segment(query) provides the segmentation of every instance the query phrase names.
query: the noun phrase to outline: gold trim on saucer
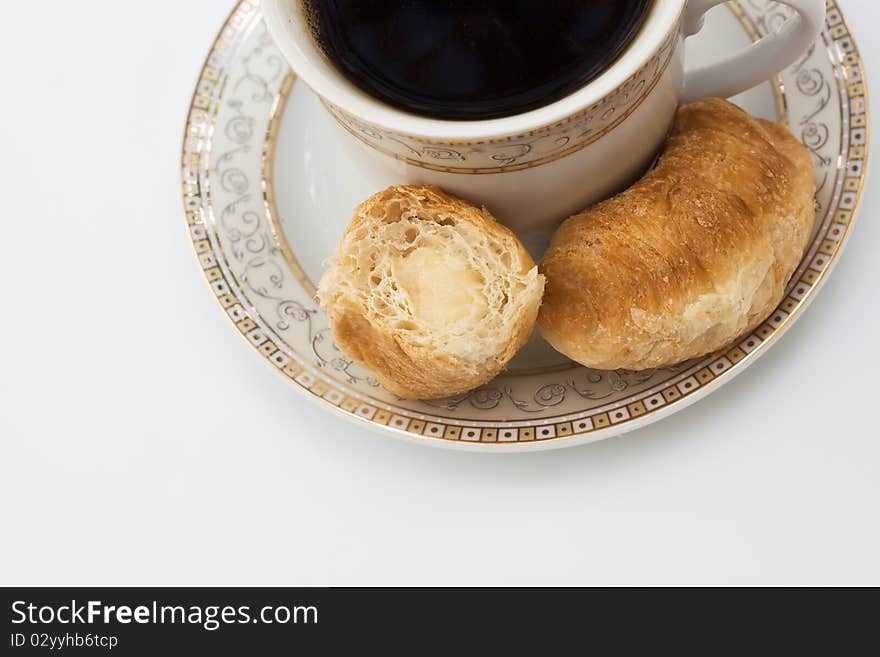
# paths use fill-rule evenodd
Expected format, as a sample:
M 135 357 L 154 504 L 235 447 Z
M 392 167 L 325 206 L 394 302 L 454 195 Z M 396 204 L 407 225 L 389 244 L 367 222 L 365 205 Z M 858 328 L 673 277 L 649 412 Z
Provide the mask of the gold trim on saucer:
M 270 116 L 269 126 L 265 137 L 262 164 L 262 186 L 267 215 L 270 229 L 275 240 L 281 250 L 285 260 L 297 279 L 308 293 L 310 297 L 314 298 L 317 292 L 317 287 L 304 270 L 290 247 L 281 223 L 275 199 L 274 162 L 278 139 L 278 132 L 280 125 L 280 120 L 283 114 L 297 78 L 292 71 L 286 75 L 279 92 L 274 101 Z

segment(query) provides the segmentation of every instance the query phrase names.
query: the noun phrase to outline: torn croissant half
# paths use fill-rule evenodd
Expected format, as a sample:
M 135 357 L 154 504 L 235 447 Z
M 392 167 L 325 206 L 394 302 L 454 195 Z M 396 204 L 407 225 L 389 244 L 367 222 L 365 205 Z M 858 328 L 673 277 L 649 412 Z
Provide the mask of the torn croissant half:
M 518 239 L 487 212 L 432 187 L 394 186 L 371 197 L 358 207 L 319 285 L 318 299 L 328 314 L 336 345 L 349 357 L 371 371 L 382 386 L 404 399 L 442 398 L 467 392 L 497 377 L 527 339 L 534 326 L 543 293 L 544 279 Z

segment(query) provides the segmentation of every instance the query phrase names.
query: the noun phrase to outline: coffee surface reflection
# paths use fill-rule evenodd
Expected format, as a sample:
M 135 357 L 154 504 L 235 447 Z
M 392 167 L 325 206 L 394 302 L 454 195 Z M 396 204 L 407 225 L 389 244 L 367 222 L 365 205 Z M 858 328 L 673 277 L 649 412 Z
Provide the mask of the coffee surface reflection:
M 572 93 L 602 73 L 629 45 L 647 16 L 652 0 L 302 0 L 302 6 L 322 51 L 345 76 L 365 92 L 402 110 L 439 119 L 479 120 L 509 116 L 538 108 Z

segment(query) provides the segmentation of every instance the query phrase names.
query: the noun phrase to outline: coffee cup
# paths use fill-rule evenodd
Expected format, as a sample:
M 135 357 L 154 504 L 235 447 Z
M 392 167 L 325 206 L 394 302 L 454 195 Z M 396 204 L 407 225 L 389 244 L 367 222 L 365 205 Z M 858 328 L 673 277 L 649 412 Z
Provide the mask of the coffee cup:
M 724 0 L 654 0 L 638 33 L 610 66 L 583 87 L 558 100 L 520 114 L 487 120 L 442 120 L 404 111 L 363 91 L 338 70 L 320 49 L 298 0 L 262 0 L 267 29 L 294 71 L 318 96 L 341 128 L 340 138 L 350 140 L 363 166 L 387 168 L 389 178 L 403 184 L 430 184 L 486 207 L 530 244 L 543 242 L 563 218 L 628 186 L 650 166 L 665 139 L 679 104 L 705 97 L 731 97 L 771 78 L 803 54 L 822 31 L 825 12 L 825 0 L 781 0 L 798 13 L 779 30 L 723 60 L 683 74 L 685 40 L 701 30 L 705 13 Z

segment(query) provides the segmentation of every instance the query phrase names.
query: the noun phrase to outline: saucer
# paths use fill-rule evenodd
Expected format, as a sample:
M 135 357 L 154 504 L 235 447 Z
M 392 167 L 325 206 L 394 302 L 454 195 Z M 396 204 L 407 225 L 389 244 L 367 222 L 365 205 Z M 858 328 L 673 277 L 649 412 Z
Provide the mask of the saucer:
M 816 167 L 817 209 L 814 237 L 779 307 L 760 327 L 722 352 L 673 367 L 643 372 L 593 370 L 576 365 L 554 351 L 536 334 L 497 380 L 469 394 L 443 400 L 414 402 L 402 400 L 380 388 L 371 375 L 335 348 L 326 316 L 313 299 L 323 260 L 331 255 L 358 202 L 400 180 L 353 164 L 355 143 L 336 125 L 319 100 L 293 75 L 265 29 L 258 3 L 246 0 L 236 6 L 209 52 L 190 107 L 182 152 L 182 189 L 187 228 L 199 265 L 219 306 L 258 355 L 305 396 L 365 428 L 426 444 L 482 451 L 528 451 L 572 446 L 600 440 L 644 426 L 691 404 L 733 378 L 766 351 L 805 309 L 840 256 L 862 191 L 867 153 L 868 113 L 863 64 L 839 6 L 829 1 L 825 30 L 807 54 L 776 79 L 733 99 L 753 114 L 785 122 L 810 150 Z M 710 62 L 778 28 L 792 13 L 787 7 L 765 0 L 740 0 L 711 11 L 702 32 L 688 41 L 687 62 Z

